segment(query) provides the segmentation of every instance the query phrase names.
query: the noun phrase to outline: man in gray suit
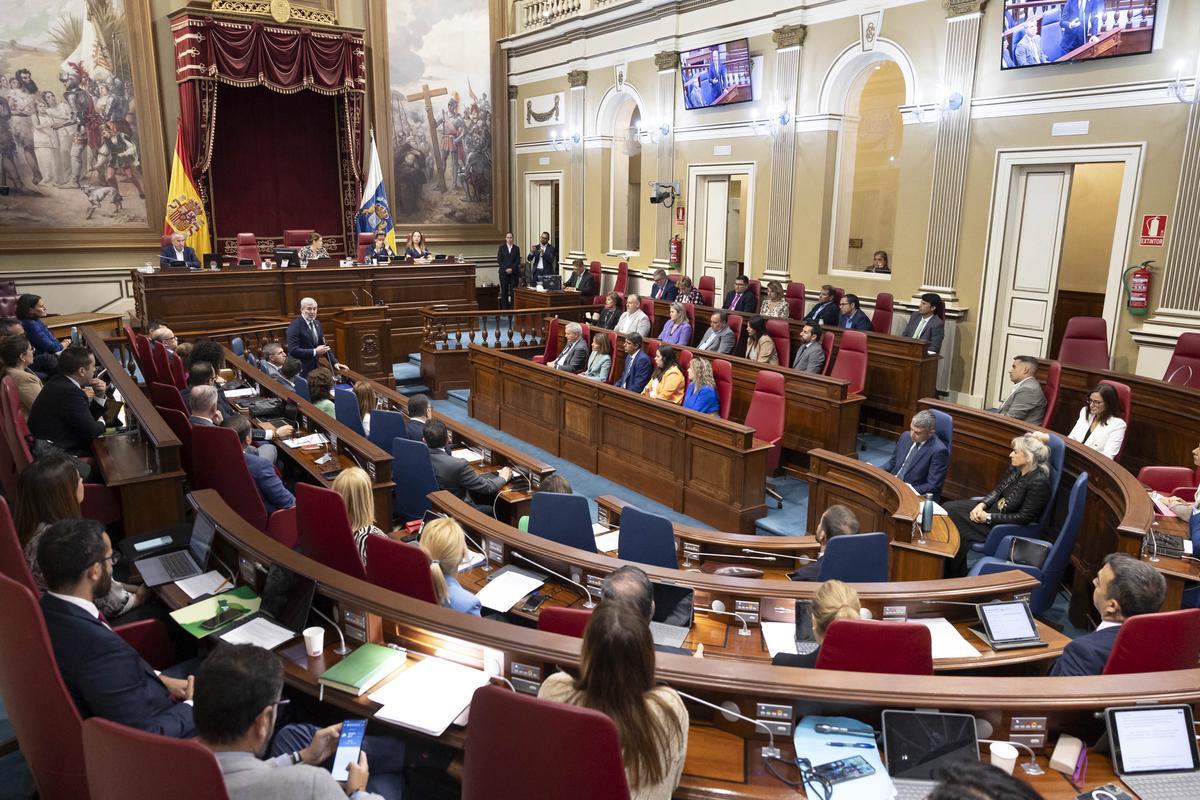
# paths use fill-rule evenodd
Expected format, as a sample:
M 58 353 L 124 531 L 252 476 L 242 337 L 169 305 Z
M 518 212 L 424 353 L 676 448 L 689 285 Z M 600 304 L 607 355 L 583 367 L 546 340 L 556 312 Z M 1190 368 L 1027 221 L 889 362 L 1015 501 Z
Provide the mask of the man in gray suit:
M 585 368 L 589 352 L 589 345 L 582 340 L 582 326 L 576 322 L 568 322 L 565 327 L 565 343 L 561 352 L 558 356 L 550 365 L 555 369 L 577 374 Z
M 927 293 L 922 295 L 917 309 L 910 318 L 902 334 L 904 337 L 919 339 L 927 342 L 926 351 L 932 354 L 939 353 L 944 339 L 945 323 L 938 313 L 942 302 L 940 296 L 934 293 Z
M 801 343 L 791 367 L 796 370 L 820 374 L 824 371 L 825 355 L 820 343 L 822 331 L 818 324 L 806 323 L 801 330 L 800 337 Z
M 1046 412 L 1047 402 L 1043 389 L 1036 378 L 1037 359 L 1030 356 L 1018 356 L 1013 359 L 1009 372 L 1009 379 L 1016 386 L 997 411 L 1001 414 L 1026 422 L 1041 425 Z
M 721 309 L 713 312 L 710 318 L 710 327 L 698 345 L 698 349 L 726 354 L 732 353 L 736 343 L 733 331 L 728 327 L 728 311 Z
M 1039 17 L 1031 17 L 1026 24 L 1025 34 L 1017 44 L 1014 51 L 1014 57 L 1018 66 L 1028 66 L 1049 63 L 1049 59 L 1041 43 L 1041 38 L 1038 32 Z
M 448 444 L 447 428 L 441 420 L 433 419 L 426 423 L 423 430 L 423 438 L 430 451 L 430 458 L 439 489 L 446 490 L 463 500 L 477 502 L 481 511 L 491 514 L 492 508 L 488 505 L 511 479 L 513 473 L 510 467 L 502 467 L 495 473 L 477 473 L 466 460 L 453 456 L 445 449 Z
M 348 766 L 348 779 L 342 784 L 337 782 L 329 771 L 318 766 L 334 757 L 339 741 L 342 724 L 319 729 L 311 725 L 286 725 L 273 737 L 283 686 L 283 672 L 279 658 L 258 645 L 221 645 L 205 659 L 195 682 L 194 715 L 199 741 L 213 752 L 220 767 L 230 800 L 355 800 L 398 800 L 403 792 L 404 742 L 388 737 L 364 736 L 359 758 Z M 369 775 L 368 756 L 376 765 L 376 776 Z

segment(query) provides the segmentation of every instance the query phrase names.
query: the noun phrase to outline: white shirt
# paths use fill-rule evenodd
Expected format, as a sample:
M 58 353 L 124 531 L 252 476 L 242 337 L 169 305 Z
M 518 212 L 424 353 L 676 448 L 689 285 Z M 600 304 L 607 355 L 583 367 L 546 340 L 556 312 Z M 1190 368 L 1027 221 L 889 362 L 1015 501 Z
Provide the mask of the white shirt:
M 639 333 L 644 338 L 649 336 L 651 324 L 649 319 L 644 312 L 639 309 L 632 312 L 625 311 L 619 319 L 615 329 L 616 333 L 627 334 L 635 332 Z
M 1115 458 L 1120 451 L 1126 431 L 1126 421 L 1117 417 L 1111 417 L 1104 423 L 1097 425 L 1095 430 L 1088 432 L 1091 420 L 1086 405 L 1080 412 L 1077 422 L 1069 434 L 1069 438 L 1103 454 L 1110 458 Z
M 184 250 L 179 249 L 175 249 L 175 260 L 185 260 Z
M 100 619 L 100 613 L 95 603 L 76 596 L 47 591 L 49 595 L 76 606 L 80 608 L 94 618 Z

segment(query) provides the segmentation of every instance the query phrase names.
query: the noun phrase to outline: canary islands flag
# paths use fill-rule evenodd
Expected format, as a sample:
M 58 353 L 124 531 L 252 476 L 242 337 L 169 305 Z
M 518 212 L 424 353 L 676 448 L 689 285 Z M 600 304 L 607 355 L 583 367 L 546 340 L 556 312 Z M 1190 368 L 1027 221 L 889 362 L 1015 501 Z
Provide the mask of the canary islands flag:
M 180 231 L 187 236 L 186 245 L 192 248 L 199 260 L 212 250 L 209 224 L 205 210 L 192 175 L 190 160 L 185 149 L 181 127 L 177 124 L 177 137 L 167 198 L 163 235 L 168 236 Z
M 374 136 L 372 131 L 370 150 L 370 163 L 356 220 L 356 230 L 360 233 L 386 233 L 386 243 L 392 253 L 396 253 L 396 242 L 393 221 L 387 197 Z

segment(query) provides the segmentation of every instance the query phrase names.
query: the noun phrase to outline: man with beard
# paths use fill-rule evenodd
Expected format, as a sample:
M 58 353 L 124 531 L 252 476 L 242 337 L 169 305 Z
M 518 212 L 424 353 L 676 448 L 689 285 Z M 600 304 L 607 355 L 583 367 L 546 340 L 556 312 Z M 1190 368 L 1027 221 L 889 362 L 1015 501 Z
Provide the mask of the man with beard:
M 38 542 L 37 558 L 47 589 L 40 603 L 60 674 L 82 717 L 96 716 L 148 732 L 179 738 L 190 738 L 195 734 L 191 702 L 194 680 L 183 664 L 169 670 L 187 677 L 175 677 L 155 671 L 123 638 L 113 631 L 94 603 L 110 591 L 113 563 L 119 558 L 101 524 L 93 520 L 65 519 L 48 526 Z

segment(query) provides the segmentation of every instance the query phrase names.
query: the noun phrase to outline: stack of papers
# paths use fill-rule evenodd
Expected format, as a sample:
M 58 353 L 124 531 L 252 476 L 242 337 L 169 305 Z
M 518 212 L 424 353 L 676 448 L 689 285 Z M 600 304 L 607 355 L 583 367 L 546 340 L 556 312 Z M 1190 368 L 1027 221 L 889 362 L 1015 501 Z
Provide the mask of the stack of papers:
M 203 574 L 175 582 L 177 587 L 194 600 L 199 597 L 212 594 L 219 588 L 228 584 L 227 579 L 214 569 Z
M 764 621 L 760 623 L 764 642 L 772 658 L 779 653 L 797 654 L 795 637 L 796 625 L 791 622 L 770 622 Z
M 930 631 L 932 642 L 932 656 L 934 660 L 958 658 L 976 658 L 981 656 L 980 652 L 958 632 L 956 628 L 945 618 L 923 618 L 921 619 L 909 619 L 908 622 L 925 625 Z
M 276 624 L 265 617 L 259 616 L 236 628 L 220 636 L 220 640 L 233 644 L 252 644 L 270 650 L 296 637 L 296 633 Z
M 380 689 L 370 694 L 369 699 L 384 706 L 375 714 L 376 718 L 416 730 L 432 736 L 440 736 L 469 706 L 475 690 L 487 684 L 489 679 L 485 672 L 431 656 L 410 666 Z
M 459 573 L 468 570 L 480 565 L 484 562 L 484 558 L 483 554 L 467 548 L 466 555 L 460 564 L 458 569 Z
M 482 606 L 500 612 L 508 612 L 523 598 L 544 584 L 545 580 L 511 570 L 497 575 L 476 595 Z
M 251 397 L 256 395 L 258 391 L 257 387 L 252 386 L 239 389 L 232 390 L 224 392 L 226 399 L 235 399 L 245 397 Z
M 322 433 L 315 433 L 302 437 L 282 440 L 284 444 L 290 448 L 294 448 L 312 445 L 321 445 L 330 442 Z
M 457 458 L 465 460 L 470 463 L 478 463 L 483 461 L 483 455 L 477 451 L 467 448 L 460 448 L 452 451 L 451 455 Z
M 595 544 L 598 551 L 604 553 L 619 551 L 619 539 L 620 531 L 618 530 L 600 532 L 595 535 Z

